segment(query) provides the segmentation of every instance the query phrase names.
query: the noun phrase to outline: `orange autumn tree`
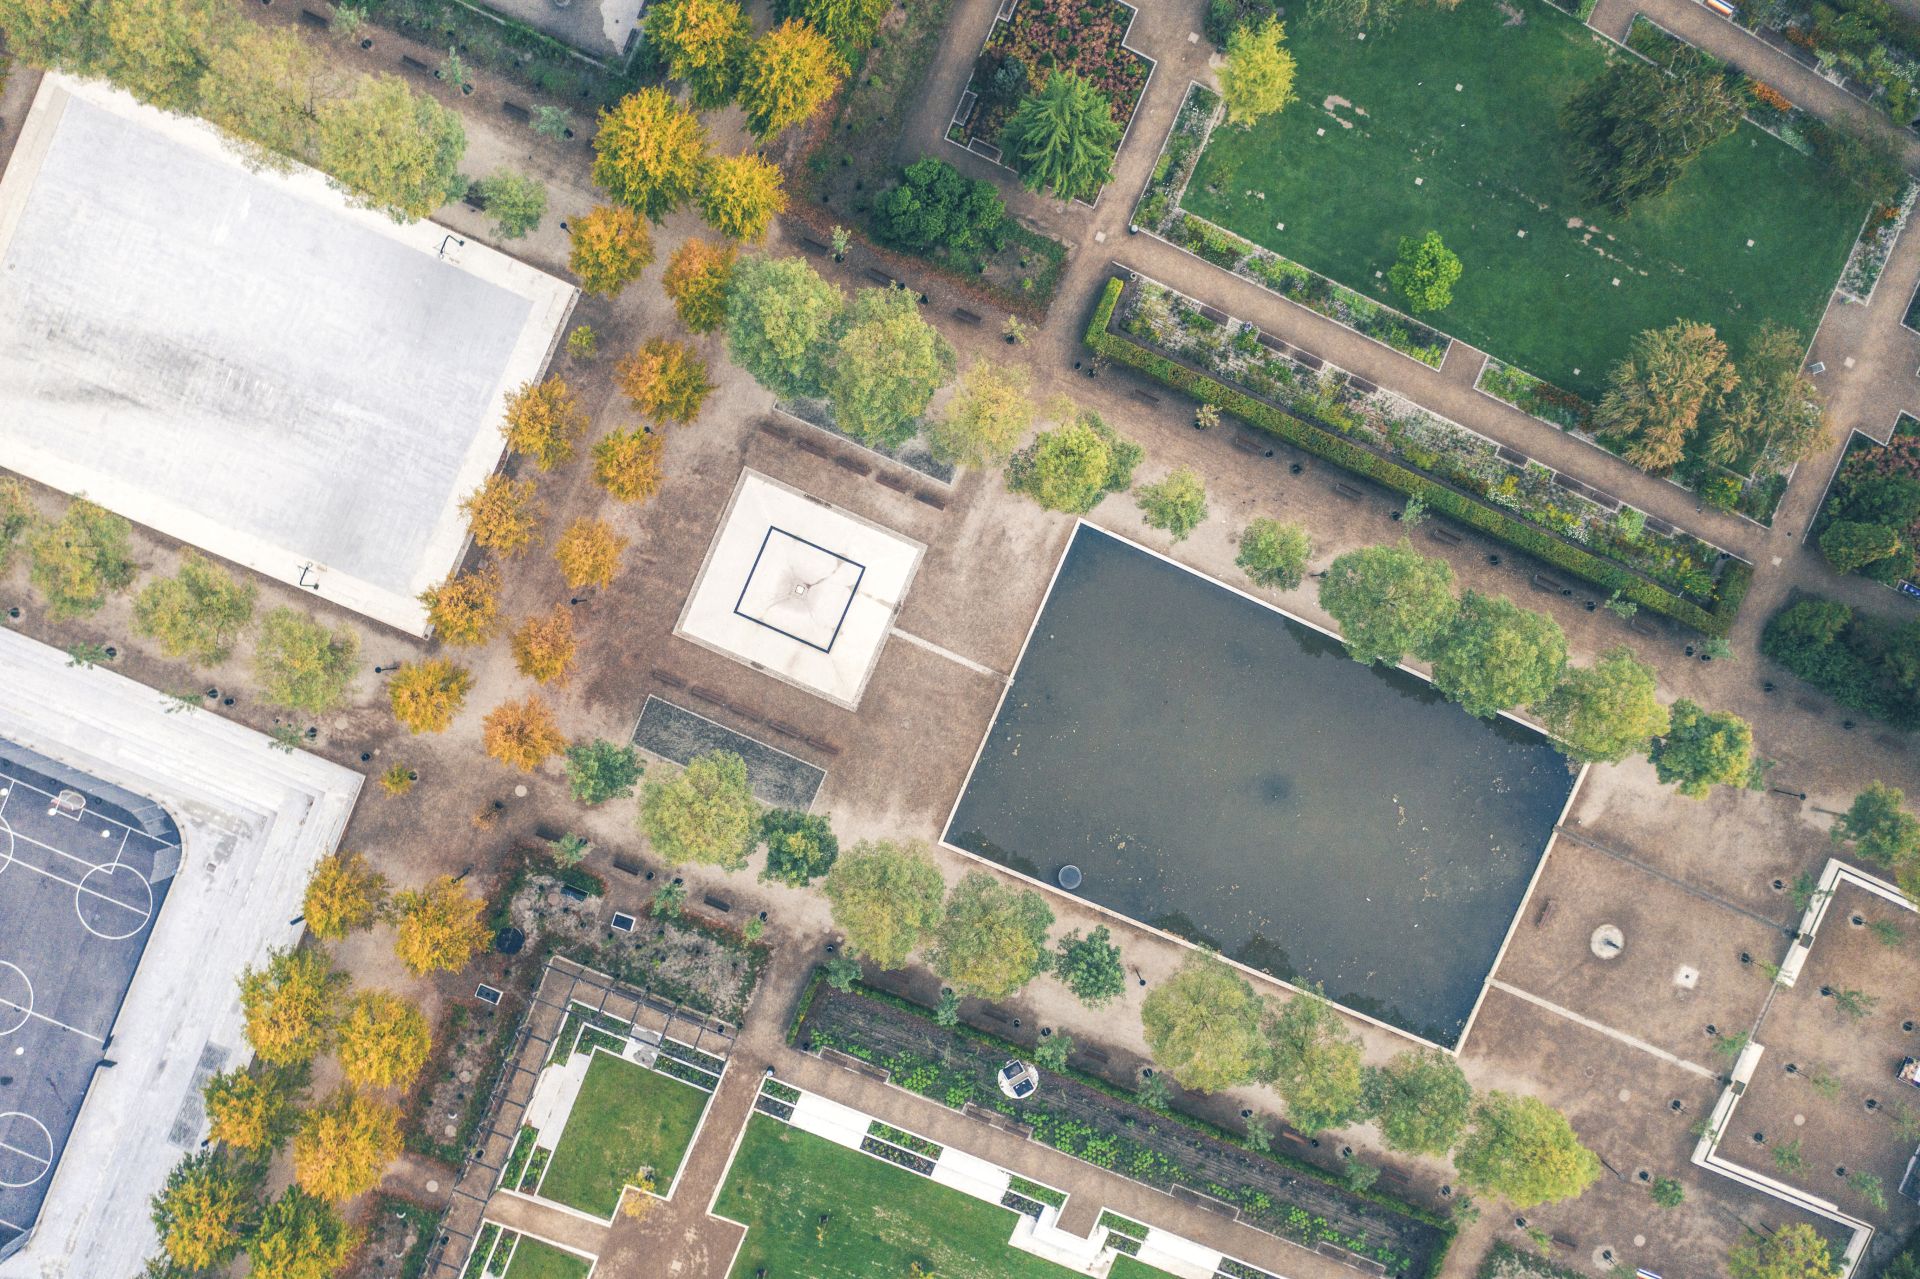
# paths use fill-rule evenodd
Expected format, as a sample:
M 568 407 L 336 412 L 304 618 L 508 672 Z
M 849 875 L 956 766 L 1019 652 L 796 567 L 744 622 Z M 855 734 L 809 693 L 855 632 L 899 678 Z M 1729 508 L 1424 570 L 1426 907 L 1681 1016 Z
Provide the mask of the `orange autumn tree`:
M 461 509 L 468 517 L 470 531 L 477 545 L 509 557 L 517 555 L 538 542 L 538 525 L 547 512 L 536 496 L 534 480 L 515 480 L 502 473 L 496 473 L 462 502 Z
M 583 517 L 574 522 L 560 539 L 555 549 L 555 558 L 570 589 L 608 586 L 617 571 L 621 553 L 629 543 L 627 539 L 618 535 L 606 521 Z
M 418 976 L 435 970 L 458 971 L 489 944 L 492 935 L 483 918 L 485 901 L 467 893 L 453 877 L 442 875 L 420 890 L 401 893 L 395 900 L 397 921 L 395 952 L 409 971 Z
M 464 646 L 478 645 L 490 638 L 498 624 L 501 577 L 496 567 L 489 565 L 473 572 L 449 577 L 445 582 L 422 593 L 419 598 L 428 610 L 428 621 L 439 638 L 449 644 Z
M 526 772 L 535 771 L 548 758 L 564 750 L 567 744 L 544 700 L 535 694 L 519 702 L 506 702 L 490 711 L 483 721 L 483 741 L 488 754 L 497 760 Z
M 461 709 L 473 683 L 473 675 L 444 657 L 405 665 L 390 675 L 387 687 L 395 719 L 415 734 L 444 732 Z
M 620 501 L 637 502 L 646 500 L 657 492 L 660 485 L 662 438 L 643 430 L 610 433 L 596 444 L 594 451 L 594 481 Z
M 532 458 L 543 472 L 573 457 L 576 442 L 588 427 L 587 417 L 562 377 L 551 376 L 538 383 L 529 382 L 509 395 L 502 430 L 509 449 Z
M 569 668 L 577 651 L 577 642 L 574 635 L 571 611 L 565 603 L 559 603 L 546 615 L 529 617 L 512 637 L 512 650 L 517 667 L 524 674 L 541 684 L 566 683 Z
M 600 206 L 570 224 L 571 248 L 569 265 L 587 292 L 614 297 L 628 284 L 639 278 L 655 256 L 649 224 L 632 209 L 613 206 Z
M 693 333 L 706 333 L 717 329 L 726 319 L 728 290 L 737 253 L 737 246 L 690 237 L 676 248 L 669 260 L 663 279 L 664 290 L 674 303 L 679 320 Z
M 614 380 L 640 411 L 660 422 L 687 423 L 697 416 L 706 396 L 713 388 L 704 361 L 686 343 L 655 337 L 617 365 Z

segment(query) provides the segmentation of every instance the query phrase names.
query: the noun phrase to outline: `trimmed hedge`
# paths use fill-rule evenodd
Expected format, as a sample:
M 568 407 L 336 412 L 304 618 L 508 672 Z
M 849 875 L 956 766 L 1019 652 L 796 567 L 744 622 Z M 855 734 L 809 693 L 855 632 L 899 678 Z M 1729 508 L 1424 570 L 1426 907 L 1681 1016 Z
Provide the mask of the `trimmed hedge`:
M 1596 585 L 1712 636 L 1728 634 L 1751 583 L 1752 565 L 1736 558 L 1721 571 L 1715 608 L 1709 610 L 1676 595 L 1632 571 L 1412 469 L 1382 457 L 1318 423 L 1288 412 L 1109 331 L 1111 318 L 1125 285 L 1120 277 L 1110 278 L 1085 335 L 1086 345 L 1096 353 L 1227 412 L 1321 458 L 1409 496 L 1417 496 L 1432 511 L 1449 516 Z

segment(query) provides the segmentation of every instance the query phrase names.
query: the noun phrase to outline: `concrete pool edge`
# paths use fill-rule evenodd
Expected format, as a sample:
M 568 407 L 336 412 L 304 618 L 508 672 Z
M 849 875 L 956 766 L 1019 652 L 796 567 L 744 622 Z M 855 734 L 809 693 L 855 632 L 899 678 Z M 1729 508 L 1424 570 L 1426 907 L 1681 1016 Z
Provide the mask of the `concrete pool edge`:
M 1301 986 L 1163 928 L 953 843 L 948 838 L 1028 653 L 1034 634 L 1052 599 L 1061 574 L 1083 531 L 1089 530 L 1318 633 L 1343 644 L 1338 633 L 1123 534 L 1101 526 L 1082 516 L 1076 518 L 1073 530 L 1062 549 L 961 784 L 942 823 L 936 844 L 980 864 L 993 868 L 1118 921 L 1197 952 L 1210 954 L 1247 976 L 1279 986 L 1291 994 L 1305 993 Z M 1342 1013 L 1419 1045 L 1459 1057 L 1557 840 L 1559 829 L 1578 798 L 1591 765 L 1581 764 L 1509 920 L 1496 953 L 1478 982 L 1478 992 L 1454 1044 L 1448 1045 L 1323 995 Z M 1556 740 L 1541 725 L 1510 711 L 1498 713 L 1552 745 Z M 1400 661 L 1395 667 L 1431 686 L 1430 676 Z

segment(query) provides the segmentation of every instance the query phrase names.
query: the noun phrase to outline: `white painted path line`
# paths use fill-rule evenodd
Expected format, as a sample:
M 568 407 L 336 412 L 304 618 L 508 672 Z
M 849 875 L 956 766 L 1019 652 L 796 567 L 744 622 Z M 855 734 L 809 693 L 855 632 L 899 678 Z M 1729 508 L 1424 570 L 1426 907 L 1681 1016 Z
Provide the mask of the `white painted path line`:
M 1011 682 L 1011 677 L 902 629 L 895 627 L 890 630 L 890 634 L 971 670 L 1006 684 Z
M 1667 1063 L 1716 1082 L 1721 1077 L 1719 1073 L 1698 1064 L 1679 1057 L 1650 1043 L 1577 1013 L 1567 1008 L 1515 987 L 1498 979 L 1491 979 L 1488 984 L 1513 996 L 1629 1046 L 1649 1054 Z

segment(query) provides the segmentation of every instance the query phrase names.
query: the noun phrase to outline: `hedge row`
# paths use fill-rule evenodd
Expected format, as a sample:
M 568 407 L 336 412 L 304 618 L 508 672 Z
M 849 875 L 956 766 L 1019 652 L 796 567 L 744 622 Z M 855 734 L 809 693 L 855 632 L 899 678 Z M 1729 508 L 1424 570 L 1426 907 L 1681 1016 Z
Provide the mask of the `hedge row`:
M 1109 331 L 1110 320 L 1124 288 L 1123 279 L 1111 277 L 1084 338 L 1095 354 L 1132 368 L 1161 383 L 1213 405 L 1312 454 L 1407 495 L 1419 497 L 1429 510 L 1451 517 L 1598 586 L 1710 635 L 1723 636 L 1730 631 L 1751 582 L 1752 565 L 1736 559 L 1722 569 L 1715 608 L 1709 610 L 1682 598 L 1630 570 L 1410 468 L 1387 459 L 1355 443 L 1330 428 L 1280 408 Z

